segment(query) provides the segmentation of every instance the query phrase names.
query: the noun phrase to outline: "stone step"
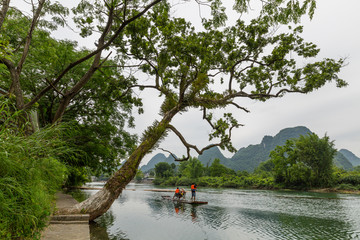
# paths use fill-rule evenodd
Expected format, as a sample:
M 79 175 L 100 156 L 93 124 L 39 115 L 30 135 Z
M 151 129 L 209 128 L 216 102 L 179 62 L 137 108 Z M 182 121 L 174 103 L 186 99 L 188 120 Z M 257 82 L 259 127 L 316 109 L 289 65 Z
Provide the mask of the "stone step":
M 72 221 L 89 222 L 89 214 L 69 214 L 65 215 L 54 215 L 52 216 L 50 221 L 53 222 L 59 221 L 63 222 L 70 221 L 70 222 Z
M 89 224 L 89 221 L 52 221 L 51 219 L 50 224 Z

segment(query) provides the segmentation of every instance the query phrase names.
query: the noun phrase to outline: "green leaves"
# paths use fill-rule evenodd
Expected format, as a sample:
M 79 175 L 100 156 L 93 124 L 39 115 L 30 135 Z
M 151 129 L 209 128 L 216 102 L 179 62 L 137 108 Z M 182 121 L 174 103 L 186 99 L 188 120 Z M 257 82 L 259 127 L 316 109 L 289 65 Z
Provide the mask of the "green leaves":
M 316 7 L 316 0 L 307 0 L 303 1 L 297 0 L 270 0 L 263 4 L 262 11 L 261 9 L 261 14 L 266 17 L 271 24 L 276 24 L 278 23 L 283 24 L 287 24 L 292 22 L 294 23 L 298 23 L 303 15 L 308 14 L 310 18 L 312 18 Z
M 284 146 L 278 146 L 275 150 L 270 153 L 270 159 L 274 164 L 274 170 L 275 180 L 280 183 L 284 183 L 286 187 L 304 187 L 327 186 L 332 183 L 333 159 L 336 153 L 333 143 L 326 134 L 323 138 L 319 138 L 316 134 L 313 133 L 305 136 L 301 136 L 297 139 L 292 140 L 288 140 Z

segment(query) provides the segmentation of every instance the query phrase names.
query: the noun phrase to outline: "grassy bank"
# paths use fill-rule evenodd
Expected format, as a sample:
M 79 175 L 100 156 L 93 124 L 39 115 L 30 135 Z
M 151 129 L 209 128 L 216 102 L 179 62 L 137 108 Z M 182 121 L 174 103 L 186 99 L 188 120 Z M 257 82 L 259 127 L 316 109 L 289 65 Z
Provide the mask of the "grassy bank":
M 35 239 L 39 238 L 39 232 L 45 225 L 46 221 L 46 217 L 50 215 L 52 201 L 54 194 L 60 187 L 63 183 L 66 172 L 66 167 L 55 158 L 57 153 L 53 151 L 59 146 L 50 135 L 51 129 L 48 136 L 43 132 L 29 137 L 14 136 L 5 132 L 0 133 L 0 199 L 0 239 L 20 239 L 24 238 Z
M 46 129 L 27 137 L 20 128 L 19 130 L 14 123 L 14 129 L 9 128 L 9 125 L 15 121 L 10 121 L 0 125 L 0 239 L 39 239 L 41 229 L 46 225 L 47 217 L 51 212 L 53 198 L 56 191 L 60 188 L 64 181 L 66 174 L 66 167 L 57 160 L 58 156 L 67 152 L 68 150 L 64 144 L 57 137 L 61 130 L 59 127 Z M 6 106 L 2 107 L 0 113 L 2 120 L 12 119 L 13 116 L 6 116 Z

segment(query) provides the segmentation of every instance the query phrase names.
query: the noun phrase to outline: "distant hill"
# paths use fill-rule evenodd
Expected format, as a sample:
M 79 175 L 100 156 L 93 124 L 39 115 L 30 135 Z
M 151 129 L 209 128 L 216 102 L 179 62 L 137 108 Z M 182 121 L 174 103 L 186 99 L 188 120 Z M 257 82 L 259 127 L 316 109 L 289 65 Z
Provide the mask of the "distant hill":
M 207 150 L 202 153 L 204 154 L 199 155 L 198 158 L 203 165 L 206 166 L 208 165 L 209 166 L 211 165 L 214 159 L 219 159 L 221 164 L 226 165 L 227 165 L 229 161 L 221 152 L 218 147 L 214 147 L 212 148 Z
M 360 164 L 360 158 L 358 157 L 350 151 L 345 149 L 342 149 L 338 151 L 344 156 L 344 157 L 348 159 L 351 164 L 355 167 L 355 166 L 359 166 Z
M 334 159 L 334 163 L 337 167 L 342 168 L 346 170 L 351 170 L 353 167 L 352 163 L 340 152 L 338 151 L 335 156 Z
M 150 161 L 145 165 L 144 165 L 140 168 L 142 172 L 146 172 L 156 167 L 154 166 L 160 162 L 168 162 L 169 164 L 174 163 L 177 165 L 180 163 L 174 161 L 174 159 L 170 154 L 167 158 L 164 154 L 161 153 L 159 153 L 150 159 Z
M 260 144 L 252 145 L 247 146 L 249 147 L 239 149 L 239 150 L 230 160 L 230 165 L 227 166 L 237 171 L 240 170 L 245 170 L 249 172 L 253 172 L 256 167 L 261 163 L 269 159 L 269 155 L 271 151 L 275 149 L 276 146 L 283 146 L 288 139 L 298 138 L 301 135 L 305 135 L 312 132 L 308 128 L 301 126 L 291 128 L 286 128 L 282 130 L 276 135 L 274 137 L 270 136 L 264 136 Z
M 309 129 L 303 126 L 297 126 L 299 127 L 287 128 L 282 130 L 274 136 L 264 136 L 261 143 L 242 148 L 241 148 L 229 159 L 222 154 L 218 147 L 215 147 L 207 150 L 202 154 L 198 156 L 198 158 L 204 166 L 210 166 L 214 159 L 218 158 L 222 164 L 236 171 L 240 171 L 245 170 L 252 173 L 256 167 L 261 163 L 269 159 L 270 152 L 275 149 L 276 146 L 283 146 L 287 140 L 297 138 L 301 135 L 306 135 L 311 132 Z M 360 158 L 355 155 L 347 149 L 342 149 L 336 153 L 334 161 L 335 165 L 346 170 L 350 170 L 354 166 L 360 165 Z M 165 162 L 179 164 L 179 162 L 175 162 L 173 157 L 170 154 L 167 158 L 164 154 L 160 153 L 154 156 L 148 163 L 148 164 L 141 167 L 141 171 L 145 172 L 155 167 L 156 164 L 160 162 Z

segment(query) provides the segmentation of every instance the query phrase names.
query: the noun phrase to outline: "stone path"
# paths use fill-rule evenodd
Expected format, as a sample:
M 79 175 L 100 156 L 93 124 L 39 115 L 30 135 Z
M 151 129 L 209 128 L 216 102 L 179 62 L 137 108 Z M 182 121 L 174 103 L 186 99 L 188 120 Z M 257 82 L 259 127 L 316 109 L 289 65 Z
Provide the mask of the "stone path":
M 90 240 L 89 220 L 89 216 L 86 214 L 78 214 L 76 215 L 56 215 L 52 216 L 49 225 L 42 234 L 41 240 Z M 58 209 L 70 207 L 78 203 L 72 196 L 66 194 L 60 193 L 56 193 L 56 208 Z

